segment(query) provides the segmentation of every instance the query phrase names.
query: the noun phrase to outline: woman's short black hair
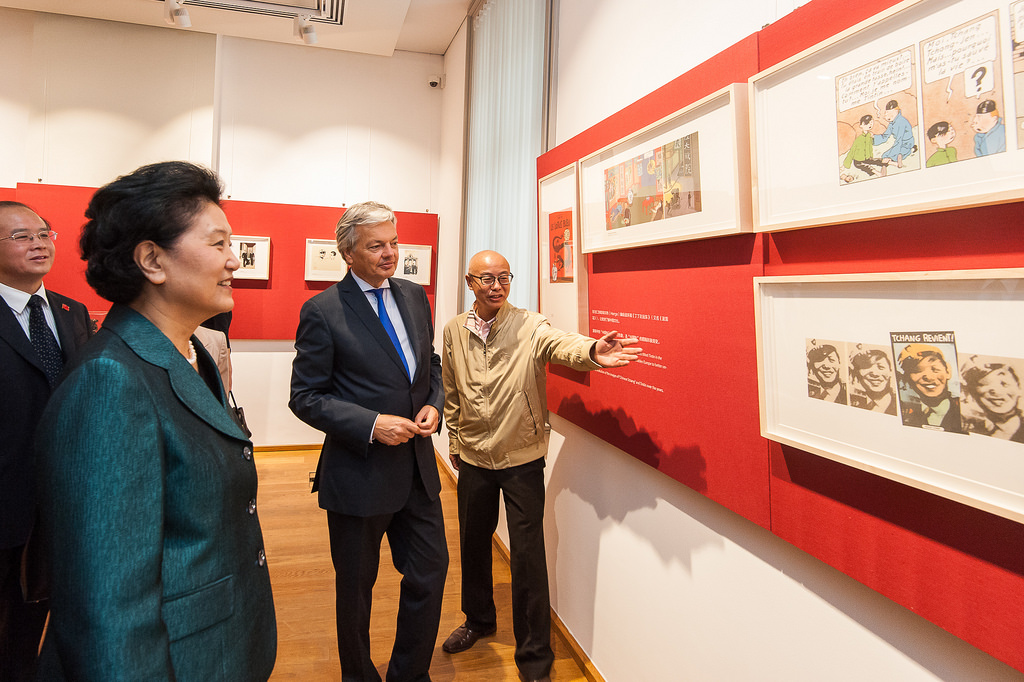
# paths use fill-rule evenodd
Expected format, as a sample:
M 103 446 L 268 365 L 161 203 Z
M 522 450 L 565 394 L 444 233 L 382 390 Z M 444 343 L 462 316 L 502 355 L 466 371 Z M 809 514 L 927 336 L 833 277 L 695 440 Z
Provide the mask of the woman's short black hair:
M 135 247 L 141 242 L 151 241 L 164 248 L 170 248 L 208 203 L 219 205 L 222 187 L 216 172 L 189 162 L 173 161 L 147 165 L 119 178 L 96 191 L 85 213 L 87 220 L 80 241 L 82 257 L 87 263 L 86 279 L 99 295 L 112 302 L 126 304 L 135 300 L 141 292 L 145 279 L 134 260 Z

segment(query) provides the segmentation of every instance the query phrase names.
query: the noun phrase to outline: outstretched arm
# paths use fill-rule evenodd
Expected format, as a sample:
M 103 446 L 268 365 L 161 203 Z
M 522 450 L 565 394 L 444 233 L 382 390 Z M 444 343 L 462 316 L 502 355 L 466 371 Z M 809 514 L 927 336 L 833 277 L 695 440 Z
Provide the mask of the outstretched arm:
M 602 337 L 591 349 L 591 359 L 603 367 L 608 368 L 622 367 L 637 359 L 643 349 L 631 347 L 638 342 L 637 338 L 630 337 L 618 338 L 618 332 L 613 331 Z

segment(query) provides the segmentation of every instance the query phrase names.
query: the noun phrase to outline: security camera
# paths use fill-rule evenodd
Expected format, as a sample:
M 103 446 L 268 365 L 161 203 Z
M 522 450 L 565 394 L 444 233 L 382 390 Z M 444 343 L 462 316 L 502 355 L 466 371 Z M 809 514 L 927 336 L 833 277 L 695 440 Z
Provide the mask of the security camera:
M 430 77 L 428 81 L 428 85 L 432 88 L 444 88 L 445 80 L 443 75 L 435 75 Z

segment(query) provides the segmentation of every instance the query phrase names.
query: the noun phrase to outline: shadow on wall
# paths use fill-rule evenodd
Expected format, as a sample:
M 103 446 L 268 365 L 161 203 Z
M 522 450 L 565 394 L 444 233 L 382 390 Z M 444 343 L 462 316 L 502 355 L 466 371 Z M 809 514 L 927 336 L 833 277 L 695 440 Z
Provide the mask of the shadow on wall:
M 657 434 L 638 429 L 632 417 L 622 408 L 592 411 L 577 394 L 561 402 L 556 413 L 605 441 L 633 456 L 645 464 L 680 482 L 697 492 L 703 494 L 707 493 L 706 462 L 698 446 L 681 447 L 677 446 L 666 452 L 663 445 L 657 441 Z
M 645 582 L 616 581 L 615 593 L 595 600 L 599 588 L 598 572 L 603 553 L 618 552 L 622 538 L 609 542 L 601 529 L 577 517 L 594 515 L 598 526 L 608 528 L 628 527 L 635 540 L 661 558 L 662 565 L 692 572 L 692 559 L 701 549 L 722 545 L 722 537 L 699 524 L 667 525 L 653 512 L 657 506 L 669 506 L 686 514 L 689 498 L 705 500 L 652 469 L 677 461 L 695 488 L 704 489 L 704 459 L 698 448 L 678 448 L 665 454 L 655 435 L 637 429 L 632 419 L 622 409 L 589 411 L 577 395 L 561 403 L 558 415 L 586 426 L 587 433 L 572 436 L 570 444 L 550 452 L 546 508 L 546 543 L 552 602 L 561 613 L 570 614 L 572 634 L 586 651 L 593 651 L 599 601 L 607 599 L 620 604 L 635 603 L 639 609 L 654 608 Z M 632 458 L 623 456 L 595 438 L 611 442 L 628 451 Z M 582 521 L 584 532 L 559 532 L 562 527 L 580 529 Z M 621 566 L 620 560 L 610 560 L 613 573 Z M 657 484 L 645 484 L 652 476 Z M 623 549 L 631 553 L 636 549 L 628 546 Z

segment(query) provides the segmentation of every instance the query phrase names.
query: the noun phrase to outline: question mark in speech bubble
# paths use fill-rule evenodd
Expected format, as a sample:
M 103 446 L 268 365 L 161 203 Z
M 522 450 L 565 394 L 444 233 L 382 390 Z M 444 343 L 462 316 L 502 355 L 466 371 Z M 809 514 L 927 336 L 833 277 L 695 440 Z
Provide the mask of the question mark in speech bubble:
M 971 74 L 971 79 L 975 81 L 975 92 L 971 95 L 967 96 L 980 96 L 982 89 L 982 81 L 988 72 L 985 66 L 980 66 Z

